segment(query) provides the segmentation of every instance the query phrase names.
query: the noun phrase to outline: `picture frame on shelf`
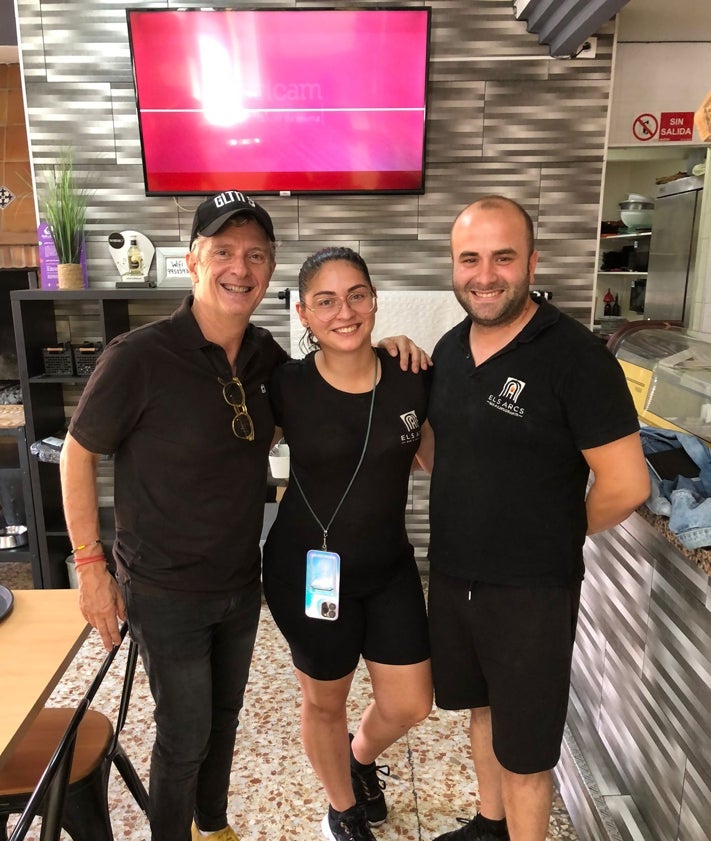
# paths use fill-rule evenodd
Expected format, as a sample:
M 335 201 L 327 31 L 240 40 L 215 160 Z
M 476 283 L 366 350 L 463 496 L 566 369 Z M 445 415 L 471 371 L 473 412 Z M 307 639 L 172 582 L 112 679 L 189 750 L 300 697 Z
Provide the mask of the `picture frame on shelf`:
M 191 277 L 184 259 L 188 249 L 184 246 L 156 248 L 156 263 L 157 285 L 164 288 L 190 288 L 192 284 Z

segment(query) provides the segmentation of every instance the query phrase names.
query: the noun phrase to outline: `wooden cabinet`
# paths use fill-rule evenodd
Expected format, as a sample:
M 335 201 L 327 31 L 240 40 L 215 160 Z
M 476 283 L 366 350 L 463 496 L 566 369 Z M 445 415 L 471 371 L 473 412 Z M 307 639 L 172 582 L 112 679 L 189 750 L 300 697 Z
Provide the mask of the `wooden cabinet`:
M 86 341 L 106 343 L 123 332 L 170 314 L 186 294 L 184 289 L 139 289 L 133 290 L 89 289 L 73 291 L 25 290 L 11 292 L 12 313 L 18 354 L 18 365 L 24 401 L 27 442 L 32 443 L 65 430 L 88 378 L 84 376 L 45 374 L 43 349 L 58 346 L 65 342 L 78 346 Z M 68 579 L 65 561 L 71 549 L 63 514 L 58 464 L 30 457 L 29 464 L 38 546 L 38 586 L 52 588 L 68 586 Z M 108 549 L 114 535 L 113 501 L 113 473 L 111 460 L 104 460 L 99 465 L 99 493 L 101 537 Z

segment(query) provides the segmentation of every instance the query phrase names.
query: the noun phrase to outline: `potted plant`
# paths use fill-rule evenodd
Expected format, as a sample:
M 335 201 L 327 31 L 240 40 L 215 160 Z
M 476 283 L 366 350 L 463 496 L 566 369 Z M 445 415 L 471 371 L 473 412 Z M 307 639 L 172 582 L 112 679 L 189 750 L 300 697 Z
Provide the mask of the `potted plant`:
M 77 180 L 74 170 L 71 152 L 67 150 L 47 175 L 46 191 L 42 205 L 44 214 L 57 255 L 59 264 L 57 269 L 59 289 L 79 289 L 84 287 L 84 276 L 81 261 L 88 197 L 89 193 L 85 182 Z

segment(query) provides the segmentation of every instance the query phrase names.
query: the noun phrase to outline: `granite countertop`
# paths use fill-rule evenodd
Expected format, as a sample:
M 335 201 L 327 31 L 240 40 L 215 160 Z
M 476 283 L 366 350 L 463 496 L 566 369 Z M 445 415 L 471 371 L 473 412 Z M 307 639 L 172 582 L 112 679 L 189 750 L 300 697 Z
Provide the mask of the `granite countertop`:
M 669 527 L 669 522 L 668 518 L 663 516 L 654 514 L 644 505 L 637 509 L 637 513 L 664 536 L 683 555 L 695 563 L 707 574 L 711 576 L 711 548 L 703 548 L 692 550 L 685 548 L 674 534 Z

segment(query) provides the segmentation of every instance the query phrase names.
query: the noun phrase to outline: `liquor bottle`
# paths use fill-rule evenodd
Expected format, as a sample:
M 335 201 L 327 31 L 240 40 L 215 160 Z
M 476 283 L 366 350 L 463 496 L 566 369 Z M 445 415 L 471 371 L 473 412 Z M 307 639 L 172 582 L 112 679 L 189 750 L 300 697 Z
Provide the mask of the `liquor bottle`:
M 127 254 L 129 271 L 128 272 L 129 276 L 140 277 L 144 277 L 143 264 L 143 256 L 141 251 L 137 244 L 137 237 L 131 237 L 130 244 Z
M 614 300 L 614 298 L 609 287 L 607 291 L 603 298 L 604 307 L 603 314 L 604 316 L 608 316 L 612 315 L 612 307 Z
M 619 301 L 619 297 L 616 293 L 611 308 L 611 316 L 621 316 L 621 309 Z

